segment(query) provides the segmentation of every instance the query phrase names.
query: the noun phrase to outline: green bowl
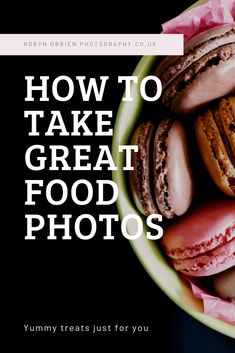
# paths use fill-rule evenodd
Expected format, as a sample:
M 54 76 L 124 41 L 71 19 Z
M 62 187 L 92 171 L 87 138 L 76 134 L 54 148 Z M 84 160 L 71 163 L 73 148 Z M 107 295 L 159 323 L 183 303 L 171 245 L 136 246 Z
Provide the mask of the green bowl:
M 169 265 L 158 247 L 157 243 L 146 238 L 147 229 L 145 219 L 143 218 L 144 231 L 142 235 L 139 239 L 130 241 L 132 247 L 143 266 L 154 281 L 163 291 L 170 298 L 181 308 L 200 322 L 217 331 L 228 336 L 235 338 L 235 330 L 234 326 L 221 320 L 207 316 L 203 312 L 203 306 L 202 301 L 194 297 L 191 290 L 178 275 L 176 271 Z M 133 85 L 132 90 L 133 102 L 121 102 L 115 123 L 112 152 L 115 163 L 118 170 L 113 172 L 113 179 L 119 187 L 119 196 L 117 202 L 118 211 L 121 218 L 128 214 L 137 214 L 140 216 L 133 203 L 125 173 L 122 169 L 124 160 L 122 154 L 118 152 L 118 146 L 128 144 L 136 123 L 140 117 L 144 102 L 141 97 L 137 85 Z M 139 77 L 139 83 L 146 76 L 150 74 L 154 65 L 156 60 L 156 56 L 145 56 L 140 61 L 132 75 Z M 134 233 L 136 225 L 129 222 L 128 229 L 129 233 Z M 190 7 L 191 8 L 199 5 L 206 1 L 199 1 Z

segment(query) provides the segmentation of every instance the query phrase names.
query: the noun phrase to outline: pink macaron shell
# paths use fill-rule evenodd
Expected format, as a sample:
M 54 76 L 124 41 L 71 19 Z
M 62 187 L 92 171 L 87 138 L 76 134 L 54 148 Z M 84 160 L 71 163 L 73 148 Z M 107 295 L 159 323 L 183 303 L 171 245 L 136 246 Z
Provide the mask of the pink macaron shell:
M 190 259 L 175 260 L 173 261 L 175 269 L 181 272 L 190 276 L 204 276 L 213 275 L 219 273 L 228 269 L 235 266 L 235 239 L 234 239 L 224 245 L 217 248 L 203 255 Z
M 194 209 L 179 220 L 165 229 L 162 241 L 162 246 L 166 251 L 167 255 L 175 259 L 184 259 L 191 258 L 212 250 L 235 238 L 235 200 L 229 199 L 224 199 L 222 200 L 212 201 L 199 206 Z

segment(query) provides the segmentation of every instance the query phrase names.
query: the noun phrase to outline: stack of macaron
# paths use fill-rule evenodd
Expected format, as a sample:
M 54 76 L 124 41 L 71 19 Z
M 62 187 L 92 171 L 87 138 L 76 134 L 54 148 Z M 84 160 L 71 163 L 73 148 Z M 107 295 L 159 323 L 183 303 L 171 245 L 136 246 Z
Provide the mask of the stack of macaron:
M 162 240 L 162 247 L 174 268 L 178 271 L 189 276 L 198 277 L 208 276 L 209 280 L 218 296 L 226 300 L 234 301 L 235 295 L 235 111 L 235 26 L 229 25 L 223 25 L 206 31 L 191 39 L 185 46 L 185 55 L 177 57 L 167 57 L 159 64 L 154 73 L 160 78 L 163 87 L 162 100 L 161 104 L 167 114 L 157 123 L 153 119 L 142 122 L 136 129 L 132 138 L 131 143 L 138 146 L 138 152 L 132 154 L 132 161 L 134 168 L 130 173 L 130 185 L 134 201 L 141 214 L 147 215 L 160 212 L 167 220 L 175 217 L 174 222 L 169 222 L 164 229 L 164 234 Z M 183 124 L 190 119 L 192 125 L 199 158 L 203 161 L 208 174 L 218 188 L 215 197 L 211 200 L 194 203 L 195 185 L 192 169 L 193 165 L 188 142 L 192 138 Z

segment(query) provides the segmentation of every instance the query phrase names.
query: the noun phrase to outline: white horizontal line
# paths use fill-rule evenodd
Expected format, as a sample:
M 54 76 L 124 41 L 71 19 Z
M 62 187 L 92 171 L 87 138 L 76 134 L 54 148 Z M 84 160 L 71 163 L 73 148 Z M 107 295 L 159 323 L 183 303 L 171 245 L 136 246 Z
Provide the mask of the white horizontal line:
M 183 55 L 183 34 L 0 34 L 0 55 Z

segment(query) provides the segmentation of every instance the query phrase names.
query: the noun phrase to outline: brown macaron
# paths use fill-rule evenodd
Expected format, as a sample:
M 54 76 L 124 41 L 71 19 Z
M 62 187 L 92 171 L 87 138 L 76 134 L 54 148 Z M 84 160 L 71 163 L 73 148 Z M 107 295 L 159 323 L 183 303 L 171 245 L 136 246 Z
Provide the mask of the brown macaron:
M 154 135 L 154 123 L 150 120 L 139 125 L 132 137 L 131 142 L 132 145 L 138 145 L 138 152 L 132 152 L 132 165 L 134 169 L 130 173 L 130 184 L 133 197 L 135 203 L 137 207 L 141 213 L 147 216 L 151 214 L 158 213 L 157 207 L 152 195 L 151 184 L 150 180 L 152 172 L 150 166 L 152 147 L 151 143 Z
M 219 295 L 222 299 L 233 302 L 235 305 L 235 267 L 233 267 L 213 277 L 213 285 L 218 296 Z
M 213 100 L 235 92 L 235 25 L 223 25 L 207 30 L 194 37 L 185 44 L 184 56 L 169 57 L 165 58 L 156 69 L 155 74 L 161 80 L 163 88 L 162 99 L 163 104 L 172 110 L 175 114 L 189 114 L 200 108 L 205 104 Z
M 235 196 L 235 96 L 221 99 L 215 106 L 210 109 L 208 109 L 197 117 L 195 123 L 195 130 L 198 143 L 202 158 L 203 159 L 209 173 L 217 186 L 226 194 L 231 196 Z
M 145 215 L 157 213 L 158 208 L 162 215 L 169 219 L 181 215 L 187 211 L 192 201 L 194 188 L 191 169 L 189 160 L 185 129 L 184 128 L 182 122 L 170 119 L 166 119 L 161 122 L 157 129 L 151 121 L 142 123 L 136 130 L 130 143 L 138 146 L 138 153 L 132 153 L 132 163 L 134 170 L 130 172 L 130 181 L 133 198 L 138 209 Z

